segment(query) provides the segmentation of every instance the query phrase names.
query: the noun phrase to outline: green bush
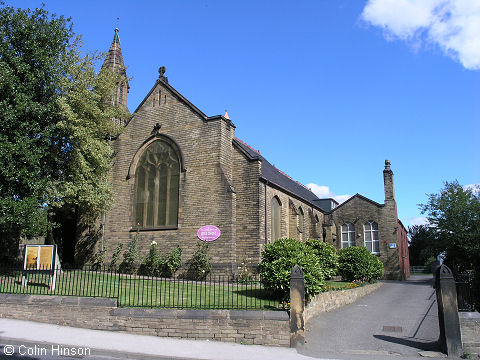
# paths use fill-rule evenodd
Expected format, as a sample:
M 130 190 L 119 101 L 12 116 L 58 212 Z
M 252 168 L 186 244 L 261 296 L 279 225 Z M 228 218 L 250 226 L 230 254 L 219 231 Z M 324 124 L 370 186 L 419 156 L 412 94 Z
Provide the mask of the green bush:
M 119 267 L 119 272 L 129 274 L 134 274 L 137 270 L 137 266 L 139 258 L 139 252 L 137 246 L 138 230 L 134 237 L 129 243 L 125 252 L 123 256 L 124 258 L 122 262 Z
M 272 295 L 280 299 L 289 299 L 290 278 L 292 269 L 297 263 L 302 268 L 305 281 L 305 290 L 307 299 L 321 292 L 321 289 L 324 284 L 324 273 L 317 257 L 311 248 L 304 243 L 293 239 L 279 239 L 266 245 L 262 253 L 262 260 L 259 266 L 259 271 L 263 285 L 267 291 L 271 291 Z
M 310 247 L 318 258 L 321 265 L 324 271 L 325 278 L 330 279 L 336 275 L 338 270 L 338 256 L 336 248 L 332 245 L 321 240 L 317 239 L 307 239 L 305 243 Z
M 123 248 L 123 244 L 121 243 L 119 244 L 118 244 L 114 252 L 113 252 L 110 264 L 110 268 L 112 269 L 116 269 L 117 267 L 118 261 L 120 257 L 120 254 Z
M 188 264 L 188 268 L 186 274 L 187 278 L 198 280 L 204 280 L 211 270 L 211 263 L 210 258 L 208 255 L 208 244 L 202 241 L 197 243 L 197 249 L 192 258 Z
M 372 282 L 383 277 L 383 265 L 377 256 L 370 253 L 367 248 L 354 246 L 339 251 L 339 266 L 338 271 L 344 281 L 357 281 Z
M 162 257 L 158 260 L 158 269 L 162 277 L 173 277 L 179 268 L 181 264 L 181 259 L 182 249 L 178 246 L 169 252 L 166 256 Z
M 138 273 L 142 275 L 155 276 L 159 276 L 159 265 L 160 257 L 157 251 L 157 243 L 154 241 L 152 241 L 149 252 L 149 254 L 145 257 L 140 266 Z

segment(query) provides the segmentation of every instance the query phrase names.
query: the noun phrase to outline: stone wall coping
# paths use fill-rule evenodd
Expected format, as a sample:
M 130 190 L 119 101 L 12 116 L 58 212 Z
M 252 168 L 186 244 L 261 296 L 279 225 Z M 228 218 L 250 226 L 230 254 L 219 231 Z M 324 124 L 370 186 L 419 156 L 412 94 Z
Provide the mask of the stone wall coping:
M 459 318 L 462 320 L 475 320 L 480 321 L 480 313 L 475 311 L 476 312 L 459 312 Z
M 59 306 L 57 305 L 94 307 L 103 307 L 112 308 L 110 314 L 114 316 L 119 316 L 135 318 L 179 319 L 207 320 L 208 319 L 253 320 L 289 321 L 289 316 L 287 311 L 240 310 L 198 310 L 135 308 L 119 308 L 116 299 L 104 298 L 71 297 L 67 296 L 32 295 L 24 294 L 0 294 L 0 303 L 11 304 L 50 305 Z
M 109 298 L 99 298 L 77 297 L 61 296 L 39 295 L 17 294 L 0 294 L 0 302 L 3 303 L 26 304 L 32 304 L 65 305 L 82 306 L 91 307 L 117 307 L 117 300 Z
M 305 321 L 307 321 L 314 316 L 322 312 L 327 312 L 352 303 L 361 298 L 375 291 L 384 284 L 380 281 L 372 284 L 367 284 L 363 286 L 355 288 L 340 290 L 325 292 L 316 295 L 307 305 L 305 309 Z

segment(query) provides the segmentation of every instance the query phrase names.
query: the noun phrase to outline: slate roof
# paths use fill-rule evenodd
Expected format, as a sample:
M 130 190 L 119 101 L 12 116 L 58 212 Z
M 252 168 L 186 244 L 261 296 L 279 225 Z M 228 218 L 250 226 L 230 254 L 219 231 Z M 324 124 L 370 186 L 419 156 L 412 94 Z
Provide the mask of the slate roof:
M 262 162 L 261 171 L 261 180 L 275 186 L 288 193 L 306 202 L 318 210 L 325 211 L 314 202 L 320 199 L 309 189 L 304 185 L 294 180 L 289 176 L 277 168 L 269 162 L 257 151 L 236 137 L 233 141 L 233 145 L 237 147 L 249 160 L 253 161 L 257 160 Z

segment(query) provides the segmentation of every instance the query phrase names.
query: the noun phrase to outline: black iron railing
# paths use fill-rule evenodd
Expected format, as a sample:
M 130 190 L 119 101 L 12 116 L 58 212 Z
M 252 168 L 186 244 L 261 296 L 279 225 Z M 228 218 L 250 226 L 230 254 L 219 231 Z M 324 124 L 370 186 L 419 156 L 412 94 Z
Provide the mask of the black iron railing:
M 125 274 L 119 273 L 116 268 L 69 268 L 57 269 L 53 271 L 45 270 L 26 271 L 17 267 L 0 267 L 0 293 L 44 295 L 116 298 L 120 307 L 176 308 L 181 309 L 259 309 L 272 310 L 280 308 L 279 301 L 272 298 L 268 292 L 264 289 L 259 277 L 238 278 L 224 275 L 209 275 L 204 279 L 198 280 L 182 277 L 166 278 L 142 275 Z M 55 274 L 55 287 L 51 285 Z
M 480 304 L 478 300 L 478 290 L 474 285 L 474 280 L 469 272 L 462 274 L 455 274 L 455 280 L 457 295 L 458 310 L 462 312 L 466 312 L 475 311 L 476 308 L 480 308 Z

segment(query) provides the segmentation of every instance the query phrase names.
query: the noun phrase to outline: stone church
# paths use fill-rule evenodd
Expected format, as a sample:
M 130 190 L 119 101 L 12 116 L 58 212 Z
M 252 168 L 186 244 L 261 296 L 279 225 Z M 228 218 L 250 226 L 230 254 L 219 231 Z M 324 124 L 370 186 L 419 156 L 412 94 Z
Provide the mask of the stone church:
M 383 262 L 386 278 L 399 279 L 408 277 L 408 249 L 405 229 L 398 219 L 394 192 L 393 173 L 387 160 L 383 172 L 385 187 L 385 204 L 379 204 L 358 194 L 339 205 L 334 199 L 320 199 L 308 188 L 293 179 L 274 166 L 257 151 L 235 136 L 236 127 L 227 114 L 207 116 L 170 84 L 165 74 L 165 68 L 161 67 L 157 79 L 152 79 L 152 88 L 135 110 L 130 120 L 122 122 L 124 130 L 114 141 L 116 157 L 110 174 L 115 193 L 113 208 L 105 215 L 104 228 L 110 254 L 120 242 L 126 245 L 139 231 L 138 244 L 142 255 L 146 254 L 152 241 L 156 241 L 161 252 L 166 252 L 178 246 L 183 249 L 182 262 L 191 259 L 198 241 L 197 232 L 202 226 L 213 225 L 220 229 L 221 234 L 215 241 L 209 242 L 209 253 L 215 273 L 236 274 L 242 261 L 254 265 L 260 262 L 263 246 L 275 239 L 289 237 L 304 241 L 308 238 L 318 238 L 333 244 L 339 249 L 351 246 L 365 246 Z M 104 65 L 126 75 L 117 28 Z M 129 86 L 127 79 L 119 84 L 114 102 L 126 107 Z

